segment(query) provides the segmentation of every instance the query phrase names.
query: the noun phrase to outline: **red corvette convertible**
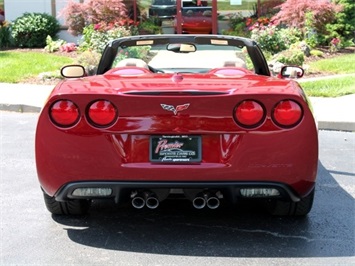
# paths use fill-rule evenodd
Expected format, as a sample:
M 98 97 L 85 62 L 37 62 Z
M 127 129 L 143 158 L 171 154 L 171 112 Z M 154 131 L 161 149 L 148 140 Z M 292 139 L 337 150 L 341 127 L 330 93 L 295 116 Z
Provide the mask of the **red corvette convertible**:
M 181 27 L 182 33 L 187 34 L 208 34 L 212 33 L 212 7 L 182 7 L 181 10 L 182 18 Z M 174 24 L 175 28 L 175 32 L 177 32 L 177 21 L 175 17 Z
M 66 80 L 59 83 L 52 92 L 40 115 L 36 132 L 36 161 L 39 180 L 48 210 L 54 214 L 84 214 L 93 199 L 111 199 L 118 203 L 130 202 L 135 208 L 157 208 L 162 201 L 178 197 L 189 200 L 196 209 L 208 208 L 214 209 L 228 202 L 235 204 L 242 200 L 258 200 L 272 215 L 306 215 L 312 208 L 318 161 L 318 140 L 317 127 L 306 95 L 295 79 L 303 75 L 303 69 L 295 67 L 284 67 L 278 77 L 272 77 L 264 57 L 258 45 L 252 40 L 238 37 L 215 35 L 155 35 L 151 36 L 134 36 L 115 40 L 106 45 L 95 76 L 87 76 L 83 67 L 79 65 L 65 66 L 61 71 Z

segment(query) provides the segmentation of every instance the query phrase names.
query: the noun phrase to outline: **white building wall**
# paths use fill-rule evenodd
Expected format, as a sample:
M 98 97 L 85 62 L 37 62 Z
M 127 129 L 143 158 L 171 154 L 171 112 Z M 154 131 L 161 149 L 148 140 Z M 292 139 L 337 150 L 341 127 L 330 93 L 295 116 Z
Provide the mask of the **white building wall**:
M 51 0 L 30 0 L 32 1 L 24 0 L 5 0 L 4 3 L 6 15 L 6 20 L 10 21 L 14 21 L 16 18 L 22 16 L 25 12 L 33 13 L 31 12 L 46 13 L 51 14 Z
M 6 15 L 6 21 L 13 21 L 17 18 L 21 16 L 25 13 L 46 13 L 55 16 L 58 20 L 61 25 L 64 26 L 64 18 L 59 16 L 60 11 L 67 5 L 68 0 L 54 0 L 56 1 L 48 0 L 4 0 L 4 4 Z M 64 29 L 59 33 L 58 37 L 69 42 L 73 42 L 77 43 L 79 37 L 72 36 Z M 80 0 L 74 0 L 72 1 L 80 2 Z M 51 6 L 54 1 L 55 5 Z

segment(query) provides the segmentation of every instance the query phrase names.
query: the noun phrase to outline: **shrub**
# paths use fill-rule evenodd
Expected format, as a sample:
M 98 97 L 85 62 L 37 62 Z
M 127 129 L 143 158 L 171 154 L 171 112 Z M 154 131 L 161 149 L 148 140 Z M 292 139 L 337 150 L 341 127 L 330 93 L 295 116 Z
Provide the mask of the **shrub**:
M 304 62 L 304 54 L 301 50 L 297 50 L 291 49 L 289 50 L 283 51 L 277 55 L 277 61 L 282 63 L 286 65 L 291 65 L 302 66 Z
M 78 59 L 78 63 L 84 66 L 88 75 L 92 75 L 96 74 L 97 67 L 101 56 L 100 55 L 100 54 L 94 51 L 87 50 L 79 55 Z
M 81 43 L 79 48 L 84 51 L 89 50 L 95 51 L 101 54 L 105 47 L 108 42 L 117 38 L 123 37 L 131 35 L 131 32 L 126 27 L 112 24 L 111 26 L 104 23 L 93 25 L 92 24 L 84 28 L 83 33 L 83 42 Z
M 251 38 L 258 42 L 258 43 L 262 49 L 268 51 L 272 54 L 275 54 L 286 49 L 287 48 L 285 44 L 280 37 L 276 27 L 274 26 L 270 26 L 272 27 L 257 28 L 253 29 L 252 32 Z
M 5 22 L 0 23 L 0 48 L 4 48 L 12 46 L 13 43 L 12 40 L 11 34 L 10 25 L 8 22 L 4 21 Z
M 126 58 L 138 58 L 144 60 L 142 61 L 147 61 L 149 56 L 150 48 L 150 46 L 141 46 L 137 47 L 132 47 L 124 48 L 119 50 L 113 63 L 113 65 L 114 67 L 117 63 Z
M 46 41 L 47 36 L 55 37 L 58 32 L 59 32 L 60 26 L 56 18 L 50 15 L 43 13 L 25 13 L 24 15 L 18 18 L 13 22 L 11 32 L 13 38 L 16 46 L 21 47 L 30 47 L 28 48 L 37 47 L 45 47 Z
M 299 38 L 296 31 L 292 29 L 288 29 L 277 27 L 271 24 L 267 26 L 257 26 L 253 25 L 252 33 L 251 38 L 258 42 L 261 48 L 266 51 L 270 52 L 271 54 L 275 54 L 281 51 L 288 49 L 291 45 L 299 40 Z
M 141 34 L 161 34 L 162 30 L 162 21 L 160 18 L 153 16 L 148 17 L 150 18 L 143 18 L 143 19 L 139 25 L 138 27 Z
M 270 69 L 274 75 L 278 74 L 280 71 L 282 66 L 286 65 L 303 66 L 305 53 L 304 50 L 306 46 L 305 42 L 299 42 L 291 45 L 288 50 L 282 51 L 279 53 L 273 56 L 274 57 L 270 60 L 269 65 Z
M 78 56 L 78 63 L 84 66 L 97 66 L 99 62 L 101 56 L 98 52 L 88 50 L 83 52 Z
M 60 16 L 63 16 L 68 27 L 69 32 L 74 35 L 79 35 L 83 33 L 85 25 L 103 23 L 111 23 L 115 24 L 123 18 L 127 18 L 127 10 L 123 0 L 88 0 L 83 3 L 76 3 L 70 0 L 67 6 L 60 12 Z

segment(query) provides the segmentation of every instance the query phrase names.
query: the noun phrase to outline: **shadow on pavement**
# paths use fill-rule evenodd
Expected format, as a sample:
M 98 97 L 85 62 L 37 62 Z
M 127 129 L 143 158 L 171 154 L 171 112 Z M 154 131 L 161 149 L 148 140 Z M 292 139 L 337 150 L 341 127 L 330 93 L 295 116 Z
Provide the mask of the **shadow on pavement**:
M 354 236 L 355 232 L 354 219 L 354 198 L 341 188 L 320 162 L 314 206 L 310 214 L 305 218 L 273 217 L 265 213 L 263 209 L 253 204 L 243 204 L 238 207 L 225 205 L 216 210 L 195 210 L 189 201 L 165 201 L 155 210 L 144 209 L 140 210 L 133 209 L 130 205 L 118 206 L 110 202 L 101 201 L 94 202 L 89 214 L 85 217 L 80 218 L 53 216 L 54 221 L 67 226 L 68 237 L 73 241 L 80 244 L 98 248 L 131 252 L 188 256 L 241 257 L 331 257 L 354 256 Z

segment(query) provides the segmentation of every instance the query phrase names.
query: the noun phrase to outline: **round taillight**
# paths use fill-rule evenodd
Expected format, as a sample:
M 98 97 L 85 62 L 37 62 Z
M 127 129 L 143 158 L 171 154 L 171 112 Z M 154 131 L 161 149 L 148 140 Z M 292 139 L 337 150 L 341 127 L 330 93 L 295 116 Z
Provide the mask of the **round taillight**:
M 99 100 L 97 101 L 92 103 L 89 107 L 87 112 L 89 121 L 95 126 L 102 127 L 106 127 L 112 125 L 115 121 L 117 117 L 117 110 L 115 106 L 109 101 L 105 100 Z
M 291 127 L 296 125 L 301 121 L 303 114 L 303 113 L 302 109 L 300 105 L 294 101 L 290 100 L 283 100 L 278 103 L 275 107 L 272 114 L 273 119 L 276 124 L 282 127 Z
M 237 105 L 235 109 L 235 118 L 238 124 L 239 124 L 245 127 L 255 127 L 261 124 L 265 116 L 265 112 L 263 107 L 258 102 L 251 100 L 246 100 Z
M 78 108 L 72 101 L 68 100 L 59 100 L 52 105 L 49 112 L 52 122 L 61 127 L 70 127 L 77 123 L 80 117 L 79 109 Z

